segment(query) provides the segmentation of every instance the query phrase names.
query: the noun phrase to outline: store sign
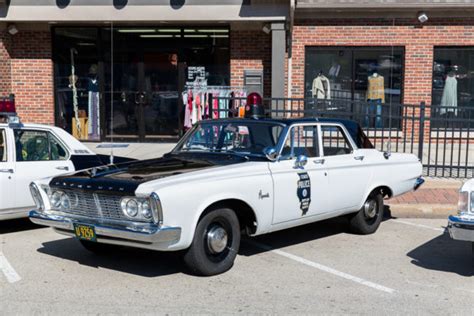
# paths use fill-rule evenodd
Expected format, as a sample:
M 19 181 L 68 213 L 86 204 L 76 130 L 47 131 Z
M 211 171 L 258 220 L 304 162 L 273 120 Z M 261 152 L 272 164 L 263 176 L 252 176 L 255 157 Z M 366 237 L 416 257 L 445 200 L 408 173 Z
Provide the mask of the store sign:
M 197 80 L 199 81 L 207 79 L 206 78 L 206 71 L 205 67 L 201 66 L 189 66 L 187 70 L 188 71 L 187 76 L 187 81 L 192 81 L 190 82 Z

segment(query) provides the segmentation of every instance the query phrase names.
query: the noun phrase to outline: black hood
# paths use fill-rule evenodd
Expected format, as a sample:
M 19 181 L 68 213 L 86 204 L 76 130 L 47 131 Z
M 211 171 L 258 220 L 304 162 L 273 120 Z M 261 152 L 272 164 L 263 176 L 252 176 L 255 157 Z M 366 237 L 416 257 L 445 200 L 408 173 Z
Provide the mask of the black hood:
M 133 193 L 140 184 L 149 181 L 199 170 L 226 165 L 245 162 L 245 158 L 239 156 L 227 154 L 168 154 L 162 158 L 131 162 L 100 167 L 93 168 L 71 175 L 54 177 L 50 182 L 50 186 L 60 188 L 70 188 L 86 190 L 113 192 Z

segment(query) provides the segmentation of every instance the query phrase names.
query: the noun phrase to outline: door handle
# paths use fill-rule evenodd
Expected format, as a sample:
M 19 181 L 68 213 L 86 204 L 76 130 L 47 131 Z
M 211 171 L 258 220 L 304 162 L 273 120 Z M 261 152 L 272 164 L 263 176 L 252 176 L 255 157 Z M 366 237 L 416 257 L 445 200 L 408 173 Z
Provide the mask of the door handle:
M 355 161 L 356 160 L 360 160 L 361 162 L 364 158 L 364 156 L 354 156 Z
M 12 169 L 0 169 L 0 172 L 3 173 L 14 173 L 14 170 Z
M 317 159 L 312 161 L 314 162 L 312 163 L 317 164 L 321 164 L 321 165 L 325 163 L 325 159 Z
M 65 166 L 60 166 L 55 168 L 58 170 L 63 170 L 68 171 L 69 169 L 69 167 Z

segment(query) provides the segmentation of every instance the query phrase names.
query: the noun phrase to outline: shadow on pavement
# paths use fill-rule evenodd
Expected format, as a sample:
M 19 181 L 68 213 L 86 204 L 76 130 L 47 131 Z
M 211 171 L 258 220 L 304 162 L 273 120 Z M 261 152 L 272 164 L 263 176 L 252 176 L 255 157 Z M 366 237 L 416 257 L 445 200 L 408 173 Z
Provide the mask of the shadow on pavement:
M 182 272 L 187 273 L 186 269 L 181 259 L 181 253 L 177 252 L 160 252 L 117 246 L 112 246 L 114 251 L 110 253 L 106 253 L 102 255 L 96 255 L 83 248 L 79 241 L 73 238 L 68 238 L 42 243 L 43 247 L 36 250 L 41 253 L 76 262 L 82 265 L 94 268 L 104 268 L 145 277 L 155 277 Z
M 155 277 L 177 273 L 189 273 L 182 260 L 182 252 L 160 252 L 126 247 L 112 246 L 114 251 L 98 255 L 94 254 L 88 251 L 80 245 L 79 241 L 73 238 L 68 238 L 42 243 L 43 247 L 36 250 L 41 253 L 76 262 L 83 265 L 95 268 L 104 268 L 147 277 Z M 347 218 L 339 217 L 280 231 L 256 237 L 242 239 L 239 255 L 250 256 L 268 251 L 271 249 L 263 249 L 256 246 L 252 243 L 260 243 L 275 249 L 281 248 L 335 235 L 348 232 Z
M 20 218 L 22 219 L 17 219 L 0 221 L 0 235 L 3 234 L 18 232 L 37 229 L 43 228 L 47 228 L 46 227 L 37 225 L 33 223 L 27 218 Z
M 470 242 L 458 241 L 451 239 L 448 233 L 443 234 L 423 244 L 409 252 L 407 256 L 413 259 L 411 263 L 425 269 L 440 271 L 455 273 L 464 276 L 474 276 L 474 254 L 472 251 Z

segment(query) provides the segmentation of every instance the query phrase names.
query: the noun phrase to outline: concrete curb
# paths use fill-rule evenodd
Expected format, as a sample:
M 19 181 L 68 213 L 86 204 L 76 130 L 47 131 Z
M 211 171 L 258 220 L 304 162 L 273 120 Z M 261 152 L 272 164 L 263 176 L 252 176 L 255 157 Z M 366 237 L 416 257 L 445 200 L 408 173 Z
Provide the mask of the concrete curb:
M 457 210 L 457 205 L 449 204 L 386 204 L 386 211 L 390 212 L 392 217 L 407 218 L 438 218 L 436 219 L 446 218 L 450 215 L 456 214 Z

